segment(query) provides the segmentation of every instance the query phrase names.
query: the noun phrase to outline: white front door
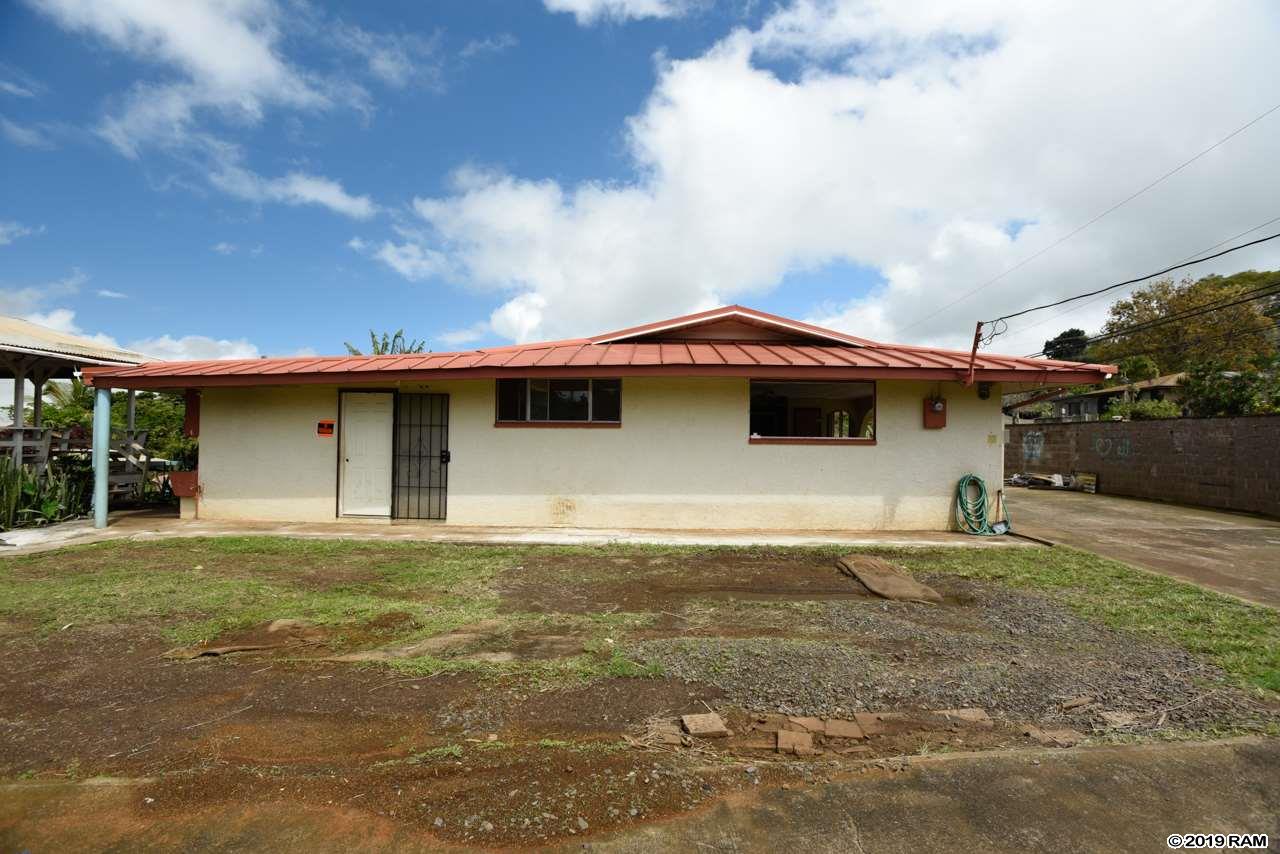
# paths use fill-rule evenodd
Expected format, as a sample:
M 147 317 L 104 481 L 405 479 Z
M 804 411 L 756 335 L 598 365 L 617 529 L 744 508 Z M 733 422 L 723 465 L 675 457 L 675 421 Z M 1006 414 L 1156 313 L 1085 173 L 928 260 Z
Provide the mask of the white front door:
M 343 515 L 390 516 L 392 483 L 392 446 L 394 411 L 394 395 L 390 393 L 343 393 L 340 432 L 341 442 L 341 511 Z

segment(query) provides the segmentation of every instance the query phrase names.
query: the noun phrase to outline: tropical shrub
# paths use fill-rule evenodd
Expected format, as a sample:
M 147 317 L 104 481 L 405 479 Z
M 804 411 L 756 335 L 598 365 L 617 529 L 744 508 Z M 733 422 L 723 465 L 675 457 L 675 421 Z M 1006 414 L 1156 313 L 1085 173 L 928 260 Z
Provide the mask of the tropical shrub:
M 89 512 L 92 493 L 92 472 L 87 464 L 74 462 L 51 464 L 43 475 L 39 475 L 30 467 L 16 465 L 7 457 L 0 460 L 0 530 L 47 525 L 84 515 Z
M 1181 408 L 1176 402 L 1165 400 L 1147 400 L 1131 401 L 1115 400 L 1110 403 L 1102 417 L 1104 421 L 1120 417 L 1126 420 L 1153 420 L 1175 418 L 1182 416 Z

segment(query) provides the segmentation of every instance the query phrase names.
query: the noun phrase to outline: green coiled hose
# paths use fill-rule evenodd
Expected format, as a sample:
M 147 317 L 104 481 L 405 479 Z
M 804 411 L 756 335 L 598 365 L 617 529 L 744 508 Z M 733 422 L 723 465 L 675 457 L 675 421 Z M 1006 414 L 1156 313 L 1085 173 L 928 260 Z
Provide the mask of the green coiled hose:
M 956 517 L 962 531 L 969 534 L 980 536 L 997 536 L 1008 532 L 1010 527 L 1007 508 L 1000 507 L 1005 519 L 993 522 L 988 519 L 989 505 L 987 487 L 982 478 L 973 474 L 966 474 L 959 480 L 956 496 Z

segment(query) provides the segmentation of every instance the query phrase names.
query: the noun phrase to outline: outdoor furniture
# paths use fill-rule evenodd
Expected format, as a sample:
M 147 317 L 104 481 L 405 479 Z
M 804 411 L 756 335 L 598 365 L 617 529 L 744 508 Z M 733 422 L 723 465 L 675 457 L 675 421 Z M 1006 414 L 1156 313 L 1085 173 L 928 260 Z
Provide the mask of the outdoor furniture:
M 141 354 L 104 346 L 94 341 L 67 334 L 14 317 L 0 316 L 0 377 L 14 380 L 12 426 L 0 429 L 0 455 L 16 464 L 30 467 L 38 474 L 44 474 L 51 460 L 63 455 L 90 454 L 90 435 L 82 429 L 56 430 L 43 426 L 43 391 L 48 380 L 77 378 L 83 366 L 126 366 L 140 364 L 147 360 Z M 117 460 L 114 471 L 117 487 L 110 491 L 119 495 L 145 481 L 150 458 L 145 448 L 146 432 L 134 430 L 134 396 L 131 391 L 128 402 L 126 431 L 111 443 L 107 456 Z M 34 394 L 28 399 L 28 382 L 32 385 Z M 29 424 L 27 406 L 29 401 L 31 406 Z

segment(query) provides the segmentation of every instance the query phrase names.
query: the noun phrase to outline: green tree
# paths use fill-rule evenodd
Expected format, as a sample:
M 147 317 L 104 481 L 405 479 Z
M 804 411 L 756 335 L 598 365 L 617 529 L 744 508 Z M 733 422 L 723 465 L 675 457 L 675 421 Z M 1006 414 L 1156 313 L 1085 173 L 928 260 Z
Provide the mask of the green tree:
M 1120 375 L 1125 382 L 1132 383 L 1152 379 L 1160 375 L 1156 362 L 1147 355 L 1138 355 L 1119 360 Z
M 1083 329 L 1071 328 L 1060 333 L 1052 339 L 1045 341 L 1044 348 L 1044 353 L 1047 358 L 1058 360 L 1073 361 L 1082 361 L 1085 356 L 1088 336 Z
M 425 341 L 417 339 L 411 340 L 406 340 L 403 329 L 397 330 L 394 334 L 383 332 L 380 336 L 371 329 L 369 333 L 370 339 L 370 355 L 386 355 L 407 353 L 407 354 L 424 352 L 426 348 Z M 344 342 L 346 348 L 351 355 L 365 355 L 361 350 L 349 342 Z
M 154 457 L 190 461 L 195 452 L 196 442 L 184 436 L 185 398 L 182 392 L 160 392 L 140 391 L 135 396 L 135 429 L 148 431 L 146 446 Z M 55 381 L 45 385 L 42 417 L 44 426 L 57 429 L 81 428 L 87 435 L 91 430 L 95 391 L 75 378 L 69 382 Z M 112 395 L 112 431 L 124 431 L 127 421 L 127 391 L 115 391 Z
M 1188 365 L 1187 374 L 1180 384 L 1183 403 L 1193 416 L 1208 417 L 1267 414 L 1280 414 L 1280 357 L 1257 357 L 1253 363 L 1238 371 L 1228 371 L 1222 362 L 1211 360 Z
M 1089 360 L 1110 363 L 1133 354 L 1148 354 L 1167 373 L 1181 372 L 1192 363 L 1216 362 L 1225 369 L 1244 369 L 1258 357 L 1267 358 L 1276 353 L 1275 323 L 1263 310 L 1269 307 L 1266 299 L 1254 299 L 1240 304 L 1112 338 L 1089 347 Z M 1214 275 L 1192 281 L 1188 278 L 1176 283 L 1171 279 L 1158 280 L 1113 303 L 1102 333 L 1117 333 L 1126 328 L 1197 310 L 1257 289 L 1271 282 L 1280 283 L 1280 271 L 1262 272 L 1248 271 L 1225 277 Z

